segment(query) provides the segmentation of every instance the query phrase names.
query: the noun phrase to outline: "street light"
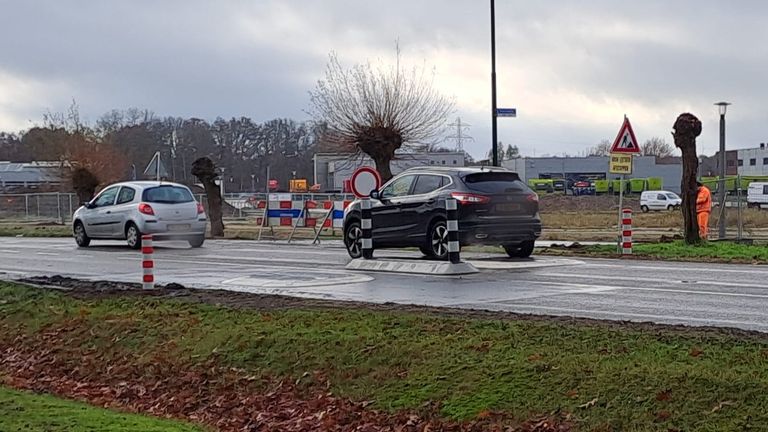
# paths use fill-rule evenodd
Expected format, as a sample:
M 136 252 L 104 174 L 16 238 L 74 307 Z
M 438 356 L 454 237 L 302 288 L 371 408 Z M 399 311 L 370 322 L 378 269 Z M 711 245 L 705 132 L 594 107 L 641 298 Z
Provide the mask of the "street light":
M 729 102 L 719 102 L 714 104 L 718 107 L 718 109 L 720 116 L 720 156 L 719 160 L 720 168 L 720 180 L 718 184 L 719 189 L 718 194 L 720 205 L 723 206 L 720 210 L 719 227 L 719 239 L 725 239 L 726 235 L 725 205 L 726 191 L 726 184 L 725 180 L 726 174 L 725 132 L 725 116 Z

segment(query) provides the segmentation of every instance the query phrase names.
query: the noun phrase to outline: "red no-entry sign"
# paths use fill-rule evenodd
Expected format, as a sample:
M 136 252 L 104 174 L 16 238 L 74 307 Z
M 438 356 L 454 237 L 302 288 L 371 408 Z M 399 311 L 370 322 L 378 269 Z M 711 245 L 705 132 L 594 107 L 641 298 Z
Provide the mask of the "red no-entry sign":
M 350 182 L 352 191 L 355 196 L 359 198 L 368 197 L 373 189 L 378 189 L 381 185 L 381 178 L 378 172 L 374 168 L 365 166 L 358 169 L 352 174 Z

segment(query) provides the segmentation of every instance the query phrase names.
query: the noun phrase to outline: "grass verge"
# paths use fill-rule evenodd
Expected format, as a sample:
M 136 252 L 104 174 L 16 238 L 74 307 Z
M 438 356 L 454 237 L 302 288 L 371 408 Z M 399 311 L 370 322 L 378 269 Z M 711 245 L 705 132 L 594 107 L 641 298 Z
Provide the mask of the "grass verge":
M 80 300 L 62 294 L 0 283 L 0 350 L 15 347 L 40 347 L 40 356 L 52 355 L 75 371 L 87 364 L 87 376 L 102 376 L 125 361 L 148 374 L 159 374 L 158 358 L 179 364 L 160 368 L 167 373 L 192 367 L 209 368 L 211 362 L 257 379 L 268 377 L 288 378 L 308 387 L 327 385 L 335 393 L 386 411 L 435 409 L 436 414 L 449 419 L 468 420 L 499 413 L 520 420 L 540 415 L 562 414 L 580 430 L 743 430 L 768 425 L 768 359 L 767 338 L 757 335 L 630 324 L 533 320 L 520 317 L 491 318 L 346 308 L 276 309 L 246 310 L 157 298 L 115 298 Z
M 758 264 L 768 263 L 768 249 L 763 245 L 753 245 L 730 242 L 707 242 L 701 245 L 695 246 L 686 245 L 682 240 L 664 243 L 645 243 L 633 244 L 633 257 L 658 260 L 705 262 L 739 263 Z M 545 255 L 570 256 L 603 257 L 615 258 L 619 256 L 615 245 L 591 245 L 589 246 L 544 248 L 536 252 Z
M 45 224 L 0 224 L 0 237 L 14 237 L 18 236 L 25 237 L 71 237 L 72 233 L 71 228 L 67 225 Z
M 113 432 L 201 432 L 205 429 L 178 422 L 131 414 L 121 413 L 91 406 L 83 403 L 64 400 L 48 395 L 41 395 L 15 390 L 0 386 L 0 431 L 57 432 L 83 432 L 90 431 Z

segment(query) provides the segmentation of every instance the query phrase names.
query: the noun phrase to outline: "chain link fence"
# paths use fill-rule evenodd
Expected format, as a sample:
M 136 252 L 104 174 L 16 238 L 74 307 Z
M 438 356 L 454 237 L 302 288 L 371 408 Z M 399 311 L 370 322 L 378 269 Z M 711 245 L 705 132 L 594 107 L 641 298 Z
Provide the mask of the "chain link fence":
M 80 205 L 77 195 L 73 193 L 54 193 L 0 194 L 0 220 L 47 221 L 64 224 L 71 222 L 72 216 Z M 256 202 L 268 200 L 268 195 L 264 193 L 254 194 L 225 194 L 224 198 L 226 203 L 223 216 L 227 218 L 239 218 L 248 217 L 249 211 L 255 208 Z M 320 202 L 325 201 L 348 200 L 355 199 L 351 194 L 292 194 L 292 200 L 301 201 L 311 200 Z M 207 199 L 205 195 L 199 194 L 194 197 L 207 208 Z
M 64 224 L 70 221 L 73 213 L 79 206 L 77 195 L 72 193 L 54 193 L 14 194 L 0 194 L 0 219 L 14 220 L 52 221 Z

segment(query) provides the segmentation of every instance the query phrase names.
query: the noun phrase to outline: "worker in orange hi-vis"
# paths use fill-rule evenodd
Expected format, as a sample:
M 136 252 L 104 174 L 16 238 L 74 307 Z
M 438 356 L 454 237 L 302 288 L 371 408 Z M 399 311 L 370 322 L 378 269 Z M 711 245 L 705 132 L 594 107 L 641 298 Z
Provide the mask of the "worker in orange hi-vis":
M 697 181 L 697 193 L 696 210 L 700 236 L 703 240 L 707 240 L 708 236 L 708 228 L 709 218 L 712 207 L 712 202 L 711 193 L 709 189 L 701 183 Z

